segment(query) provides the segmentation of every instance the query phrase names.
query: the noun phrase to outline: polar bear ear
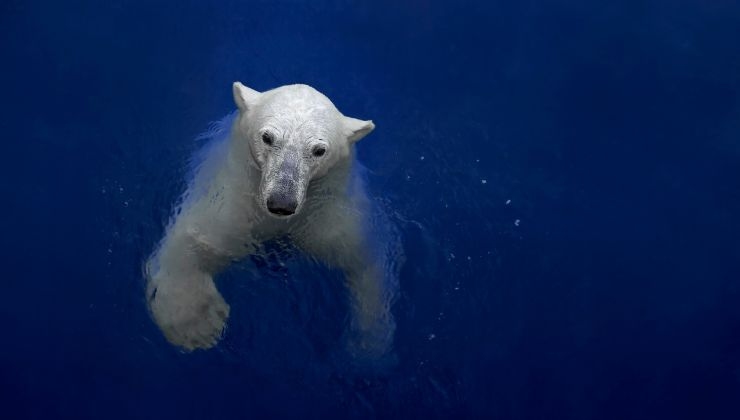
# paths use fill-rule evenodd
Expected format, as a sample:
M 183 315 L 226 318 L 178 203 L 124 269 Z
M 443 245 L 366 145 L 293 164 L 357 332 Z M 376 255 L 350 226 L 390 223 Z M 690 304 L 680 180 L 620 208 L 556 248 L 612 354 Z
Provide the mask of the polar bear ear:
M 238 81 L 233 83 L 233 94 L 235 103 L 241 112 L 245 111 L 254 104 L 261 94 L 257 91 L 247 87 Z
M 365 121 L 345 116 L 344 119 L 344 124 L 347 137 L 350 144 L 357 142 L 371 132 L 375 127 L 374 123 L 370 120 Z

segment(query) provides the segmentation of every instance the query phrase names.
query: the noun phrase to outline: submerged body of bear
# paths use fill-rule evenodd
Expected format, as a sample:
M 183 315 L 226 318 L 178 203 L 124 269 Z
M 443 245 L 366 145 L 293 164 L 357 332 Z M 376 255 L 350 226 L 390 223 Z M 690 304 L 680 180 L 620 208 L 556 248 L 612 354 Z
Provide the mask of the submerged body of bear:
M 209 152 L 197 171 L 159 246 L 146 264 L 148 303 L 154 319 L 170 342 L 189 350 L 214 346 L 220 337 L 229 314 L 229 308 L 214 284 L 213 277 L 232 262 L 254 252 L 259 243 L 281 236 L 288 236 L 300 249 L 328 265 L 343 270 L 352 300 L 355 349 L 375 354 L 383 354 L 391 343 L 394 325 L 389 306 L 392 293 L 388 286 L 385 264 L 370 248 L 363 222 L 369 210 L 369 201 L 363 192 L 353 187 L 352 170 L 355 143 L 374 129 L 373 123 L 343 116 L 327 97 L 307 85 L 290 85 L 260 93 L 237 83 L 233 85 L 234 98 L 239 110 L 225 142 L 218 150 Z

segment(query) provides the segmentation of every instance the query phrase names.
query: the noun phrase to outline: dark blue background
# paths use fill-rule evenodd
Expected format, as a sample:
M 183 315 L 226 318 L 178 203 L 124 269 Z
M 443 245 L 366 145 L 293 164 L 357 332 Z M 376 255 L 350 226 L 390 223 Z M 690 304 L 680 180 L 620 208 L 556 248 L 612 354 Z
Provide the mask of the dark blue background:
M 244 418 L 264 416 L 434 416 L 555 419 L 740 418 L 740 102 L 740 4 L 733 1 L 381 1 L 353 4 L 344 2 L 48 1 L 4 0 L 0 5 L 0 107 L 3 275 L 0 297 L 0 405 L 4 418 Z M 171 203 L 181 190 L 187 159 L 198 145 L 191 139 L 233 108 L 229 86 L 234 79 L 260 90 L 296 82 L 309 83 L 328 95 L 346 115 L 373 119 L 379 128 L 359 145 L 360 158 L 370 170 L 369 189 L 392 209 L 407 252 L 396 311 L 398 365 L 389 372 L 357 373 L 342 366 L 336 354 L 347 310 L 341 288 L 328 271 L 310 281 L 257 260 L 229 272 L 220 285 L 233 310 L 227 337 L 216 350 L 185 355 L 167 344 L 146 313 L 140 265 L 161 234 Z

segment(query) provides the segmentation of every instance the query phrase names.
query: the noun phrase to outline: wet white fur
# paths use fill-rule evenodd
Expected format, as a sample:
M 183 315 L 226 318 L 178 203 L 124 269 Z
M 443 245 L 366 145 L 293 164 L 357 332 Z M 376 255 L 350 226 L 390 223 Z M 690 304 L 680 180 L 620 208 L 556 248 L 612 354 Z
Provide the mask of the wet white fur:
M 363 194 L 350 194 L 350 171 L 354 157 L 353 144 L 373 130 L 373 123 L 343 116 L 325 96 L 307 85 L 291 85 L 260 93 L 235 82 L 233 88 L 239 114 L 222 149 L 208 154 L 196 174 L 161 242 L 146 264 L 148 303 L 154 319 L 170 342 L 189 350 L 210 347 L 218 342 L 229 314 L 229 308 L 214 284 L 213 277 L 232 262 L 248 255 L 262 242 L 280 236 L 289 236 L 299 248 L 321 261 L 344 272 L 354 307 L 354 327 L 357 331 L 355 343 L 359 350 L 383 354 L 391 340 L 393 323 L 383 289 L 382 267 L 373 260 L 367 247 L 361 221 L 369 203 Z M 301 196 L 297 213 L 292 216 L 280 218 L 268 213 L 265 203 L 266 194 L 281 186 L 275 184 L 284 158 L 296 163 Z M 271 148 L 263 143 L 262 134 L 266 129 L 274 135 L 276 142 Z M 311 152 L 318 144 L 327 148 L 325 155 L 317 159 Z

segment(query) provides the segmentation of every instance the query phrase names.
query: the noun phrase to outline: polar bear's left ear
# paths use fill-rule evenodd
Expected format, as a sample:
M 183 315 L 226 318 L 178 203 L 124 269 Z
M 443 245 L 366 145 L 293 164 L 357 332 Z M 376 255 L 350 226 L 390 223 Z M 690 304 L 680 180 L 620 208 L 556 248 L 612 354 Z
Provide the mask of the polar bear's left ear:
M 249 88 L 244 85 L 238 81 L 233 83 L 233 94 L 235 103 L 241 112 L 244 112 L 255 103 L 261 94 L 257 91 Z
M 344 121 L 345 130 L 348 140 L 350 144 L 357 142 L 371 132 L 375 127 L 374 123 L 370 120 L 365 121 L 345 116 Z

